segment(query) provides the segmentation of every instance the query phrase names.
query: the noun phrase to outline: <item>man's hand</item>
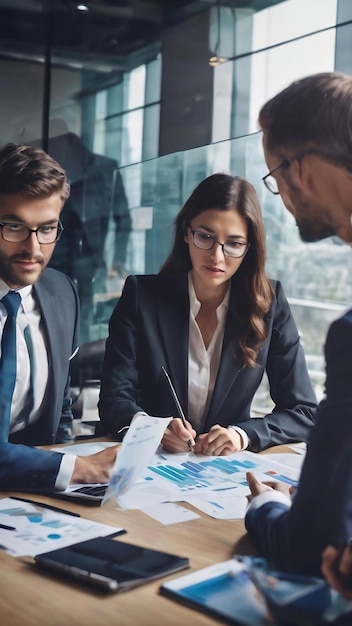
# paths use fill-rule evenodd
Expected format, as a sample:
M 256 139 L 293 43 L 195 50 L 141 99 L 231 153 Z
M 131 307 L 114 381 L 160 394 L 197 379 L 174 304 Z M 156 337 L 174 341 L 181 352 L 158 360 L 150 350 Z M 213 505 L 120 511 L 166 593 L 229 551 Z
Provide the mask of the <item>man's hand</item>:
M 343 596 L 346 600 L 352 600 L 352 548 L 348 545 L 342 550 L 329 545 L 324 551 L 322 557 L 322 572 L 329 584 Z
M 161 443 L 162 447 L 168 452 L 177 453 L 189 452 L 193 447 L 195 442 L 196 432 L 192 427 L 190 423 L 186 421 L 187 428 L 185 428 L 180 418 L 174 418 L 170 423 L 163 436 Z
M 109 480 L 111 472 L 115 463 L 118 446 L 111 446 L 97 453 L 86 456 L 77 456 L 73 472 L 70 483 L 107 483 Z
M 255 477 L 253 473 L 247 471 L 246 475 L 247 481 L 252 495 L 247 496 L 250 503 L 253 499 L 253 498 L 266 491 L 274 490 L 279 491 L 290 497 L 291 493 L 290 487 L 286 484 L 275 481 L 268 481 L 264 483 L 259 482 Z
M 241 450 L 242 448 L 242 439 L 239 433 L 233 429 L 222 427 L 217 424 L 212 427 L 208 433 L 205 433 L 198 436 L 196 443 L 194 447 L 194 452 L 198 454 L 218 456 L 225 456 Z

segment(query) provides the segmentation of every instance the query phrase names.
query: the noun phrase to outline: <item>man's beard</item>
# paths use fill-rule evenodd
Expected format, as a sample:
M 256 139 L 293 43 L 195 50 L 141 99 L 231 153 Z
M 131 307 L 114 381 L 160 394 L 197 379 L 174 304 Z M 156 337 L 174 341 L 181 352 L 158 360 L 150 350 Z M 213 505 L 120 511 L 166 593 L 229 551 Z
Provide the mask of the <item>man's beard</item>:
M 7 284 L 13 286 L 24 286 L 28 284 L 32 284 L 37 281 L 40 275 L 45 268 L 46 264 L 43 258 L 34 257 L 26 252 L 19 254 L 8 256 L 0 250 L 0 278 Z M 14 265 L 14 261 L 19 260 L 26 260 L 31 258 L 41 265 L 41 269 L 36 271 L 34 280 L 28 280 L 30 274 L 23 284 L 23 276 L 19 268 L 17 269 Z
M 299 231 L 301 239 L 305 242 L 309 243 L 316 242 L 321 240 L 332 236 L 336 234 L 335 230 L 329 225 L 321 223 L 316 223 L 305 220 L 298 221 L 297 219 L 297 224 Z
M 293 199 L 294 207 L 299 207 L 298 212 L 296 208 L 292 213 L 295 219 L 302 240 L 307 243 L 316 242 L 329 237 L 336 235 L 336 230 L 330 222 L 328 209 L 324 206 L 318 207 L 313 207 L 303 199 L 302 194 L 296 187 L 291 186 L 291 199 Z

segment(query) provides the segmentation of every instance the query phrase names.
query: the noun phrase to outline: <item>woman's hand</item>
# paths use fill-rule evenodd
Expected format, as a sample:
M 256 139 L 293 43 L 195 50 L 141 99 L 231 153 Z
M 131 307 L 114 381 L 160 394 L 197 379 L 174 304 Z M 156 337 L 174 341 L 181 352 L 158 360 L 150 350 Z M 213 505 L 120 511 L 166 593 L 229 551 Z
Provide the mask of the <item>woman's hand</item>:
M 186 421 L 186 428 L 185 428 L 181 419 L 179 418 L 174 418 L 170 423 L 163 436 L 161 443 L 162 447 L 168 452 L 176 453 L 191 452 L 195 443 L 196 432 L 188 421 Z
M 235 430 L 231 428 L 226 428 L 217 424 L 211 427 L 210 432 L 199 435 L 193 450 L 197 454 L 219 456 L 223 456 L 231 454 L 242 449 L 242 439 L 239 433 Z

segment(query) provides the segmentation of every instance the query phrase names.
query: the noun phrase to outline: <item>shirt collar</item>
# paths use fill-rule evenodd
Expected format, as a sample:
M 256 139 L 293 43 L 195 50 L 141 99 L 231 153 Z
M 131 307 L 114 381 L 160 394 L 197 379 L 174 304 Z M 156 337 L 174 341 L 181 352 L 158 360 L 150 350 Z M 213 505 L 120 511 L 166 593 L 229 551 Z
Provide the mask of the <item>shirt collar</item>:
M 17 291 L 20 295 L 22 300 L 22 304 L 23 302 L 29 295 L 32 291 L 32 285 L 27 285 L 23 287 L 14 291 Z M 7 284 L 1 279 L 0 280 L 0 299 L 1 299 L 11 290 Z

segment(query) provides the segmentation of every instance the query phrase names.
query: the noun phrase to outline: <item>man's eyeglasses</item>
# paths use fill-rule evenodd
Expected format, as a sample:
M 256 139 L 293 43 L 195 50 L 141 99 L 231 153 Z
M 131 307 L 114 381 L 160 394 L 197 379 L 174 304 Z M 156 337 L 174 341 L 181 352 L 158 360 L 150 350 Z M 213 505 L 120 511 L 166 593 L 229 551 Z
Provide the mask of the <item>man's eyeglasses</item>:
M 193 230 L 189 227 L 191 232 L 193 236 L 193 241 L 195 246 L 200 249 L 206 250 L 210 250 L 217 244 L 221 246 L 223 254 L 230 257 L 235 258 L 239 258 L 243 256 L 249 248 L 250 244 L 246 242 L 234 241 L 230 241 L 222 243 L 216 240 L 215 236 L 209 234 L 201 231 Z
M 37 240 L 41 244 L 50 244 L 59 240 L 64 229 L 60 221 L 57 226 L 48 225 L 41 226 L 36 229 L 32 229 L 22 224 L 0 222 L 1 235 L 5 241 L 15 243 L 20 243 L 28 240 L 32 233 L 36 233 Z
M 292 156 L 290 156 L 290 160 L 284 158 L 279 164 L 279 165 L 272 170 L 265 176 L 262 179 L 265 185 L 270 192 L 276 195 L 280 193 L 276 179 L 273 175 L 278 170 L 283 167 L 287 169 L 294 160 L 301 161 L 305 158 L 303 157 L 310 155 L 317 156 L 323 159 L 331 161 L 341 162 L 343 156 L 337 152 L 321 150 L 318 148 L 309 148 L 298 153 Z
M 278 170 L 283 167 L 286 169 L 291 165 L 291 162 L 286 159 L 282 160 L 278 166 L 277 166 L 272 170 L 265 176 L 262 179 L 266 187 L 269 191 L 275 195 L 277 195 L 280 193 L 276 179 L 273 175 Z

